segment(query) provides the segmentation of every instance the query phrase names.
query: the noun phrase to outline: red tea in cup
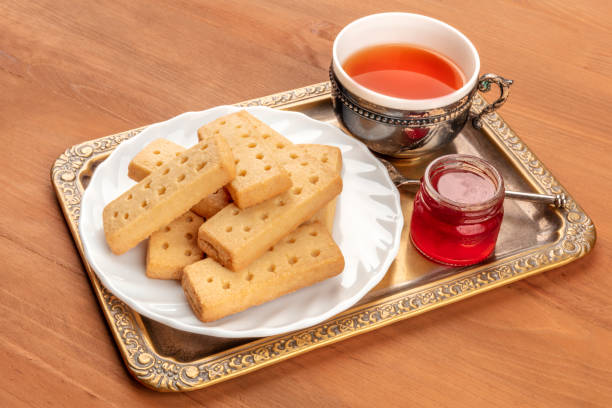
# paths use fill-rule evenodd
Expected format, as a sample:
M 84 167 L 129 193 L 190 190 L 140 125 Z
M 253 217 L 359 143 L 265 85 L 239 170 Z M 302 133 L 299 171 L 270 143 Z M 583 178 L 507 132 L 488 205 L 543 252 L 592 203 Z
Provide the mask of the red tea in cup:
M 429 99 L 447 95 L 461 88 L 465 82 L 463 73 L 452 60 L 437 52 L 408 44 L 384 44 L 367 47 L 350 55 L 344 63 L 343 67 L 347 74 L 359 84 L 376 92 L 389 96 L 406 99 Z

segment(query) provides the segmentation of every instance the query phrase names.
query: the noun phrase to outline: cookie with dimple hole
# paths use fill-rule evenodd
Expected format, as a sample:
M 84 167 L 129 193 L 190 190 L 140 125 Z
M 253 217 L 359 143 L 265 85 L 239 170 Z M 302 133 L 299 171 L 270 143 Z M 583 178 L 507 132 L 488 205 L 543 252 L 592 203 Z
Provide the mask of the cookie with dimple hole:
M 198 244 L 205 253 L 229 269 L 236 271 L 244 268 L 260 256 L 270 247 L 311 217 L 320 209 L 340 193 L 342 189 L 342 180 L 339 173 L 329 168 L 305 152 L 303 147 L 292 145 L 290 154 L 295 155 L 295 159 L 289 160 L 284 164 L 292 179 L 293 186 L 290 190 L 255 206 L 243 209 L 231 204 L 226 207 L 204 223 L 198 233 Z
M 292 145 L 292 142 L 278 132 L 276 131 L 267 124 L 254 116 L 249 114 L 248 119 L 254 128 L 253 132 L 264 140 L 264 143 L 278 153 L 287 152 L 286 148 Z
M 340 149 L 338 147 L 316 144 L 297 145 L 302 147 L 306 153 L 314 157 L 329 168 L 340 174 L 342 169 L 342 158 Z M 330 234 L 332 233 L 336 207 L 337 198 L 335 198 L 315 214 L 308 222 L 319 222 L 326 226 Z
M 227 205 L 231 203 L 231 198 L 228 192 L 224 188 L 220 188 L 215 192 L 209 195 L 204 198 L 191 208 L 191 211 L 207 219 L 214 215 Z
M 103 222 L 106 241 L 114 254 L 122 254 L 135 246 L 154 232 L 164 227 L 183 214 L 203 198 L 213 193 L 232 180 L 235 176 L 234 158 L 225 139 L 219 136 L 211 136 L 159 167 L 148 176 L 106 206 L 103 211 Z
M 184 267 L 203 259 L 203 253 L 197 245 L 197 231 L 204 221 L 203 218 L 190 211 L 154 233 L 149 237 L 146 262 L 146 274 L 149 278 L 162 279 L 180 279 Z
M 333 240 L 325 227 L 318 222 L 301 226 L 278 243 L 245 269 L 235 272 L 225 268 L 212 259 L 208 258 L 185 267 L 182 279 L 182 286 L 191 307 L 198 318 L 205 322 L 213 321 L 265 302 L 339 274 L 344 268 L 344 259 L 340 250 Z
M 221 135 L 226 139 L 231 148 L 236 160 L 236 178 L 226 186 L 236 206 L 244 209 L 255 205 L 286 191 L 291 187 L 291 180 L 282 165 L 278 163 L 274 156 L 273 151 L 255 131 L 248 118 L 250 114 L 245 111 L 242 111 L 221 117 L 198 129 L 198 135 L 200 139 L 210 135 Z
M 165 139 L 156 139 L 150 143 L 132 159 L 128 167 L 128 176 L 137 182 L 140 181 L 157 168 L 182 153 L 186 149 L 181 146 Z M 231 198 L 224 188 L 220 188 L 215 192 L 204 198 L 190 209 L 200 216 L 205 218 L 209 218 L 231 202 Z
M 139 152 L 130 162 L 128 166 L 128 177 L 138 182 L 142 180 L 157 168 L 181 154 L 186 149 L 179 145 L 166 139 L 160 138 L 152 141 Z
M 291 160 L 296 155 L 291 153 L 293 144 L 286 138 L 268 125 L 252 115 L 249 115 L 249 119 L 255 128 L 254 133 L 260 136 L 268 146 L 274 150 L 278 161 L 284 166 L 287 160 Z M 317 144 L 304 144 L 303 147 L 307 153 L 317 159 L 330 168 L 340 173 L 342 168 L 342 162 L 341 151 L 336 147 Z M 321 222 L 327 227 L 329 232 L 332 233 L 337 199 L 334 199 L 312 217 L 309 222 Z

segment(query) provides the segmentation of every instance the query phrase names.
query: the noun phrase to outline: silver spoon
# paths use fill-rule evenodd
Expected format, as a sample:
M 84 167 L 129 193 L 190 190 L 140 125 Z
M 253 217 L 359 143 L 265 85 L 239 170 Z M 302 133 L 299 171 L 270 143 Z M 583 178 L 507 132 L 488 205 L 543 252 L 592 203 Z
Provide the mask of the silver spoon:
M 564 193 L 553 195 L 510 191 L 506 190 L 504 196 L 508 198 L 536 202 L 551 205 L 557 208 L 565 208 L 567 205 L 567 199 Z M 402 175 L 393 164 L 383 158 L 377 157 L 385 166 L 393 182 L 398 189 L 403 189 L 412 187 L 415 188 L 420 186 L 420 180 L 409 179 Z

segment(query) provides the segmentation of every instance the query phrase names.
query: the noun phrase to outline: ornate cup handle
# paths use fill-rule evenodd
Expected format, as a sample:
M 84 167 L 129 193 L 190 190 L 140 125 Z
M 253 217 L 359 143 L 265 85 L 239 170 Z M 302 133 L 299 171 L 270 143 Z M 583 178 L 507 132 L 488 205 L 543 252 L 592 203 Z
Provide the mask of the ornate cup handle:
M 487 73 L 480 77 L 478 83 L 478 90 L 484 93 L 488 92 L 491 88 L 491 83 L 498 85 L 500 92 L 499 98 L 492 103 L 488 105 L 478 114 L 472 119 L 473 128 L 480 129 L 482 126 L 482 116 L 491 113 L 503 105 L 507 100 L 509 93 L 509 87 L 513 84 L 513 80 L 507 79 L 491 73 Z

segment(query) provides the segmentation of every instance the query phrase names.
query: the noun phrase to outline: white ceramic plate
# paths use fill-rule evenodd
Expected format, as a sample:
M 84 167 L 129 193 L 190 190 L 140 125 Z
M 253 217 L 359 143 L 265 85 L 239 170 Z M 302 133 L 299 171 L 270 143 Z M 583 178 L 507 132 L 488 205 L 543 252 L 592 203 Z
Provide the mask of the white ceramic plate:
M 261 305 L 211 323 L 201 323 L 190 309 L 179 282 L 149 279 L 145 275 L 146 241 L 119 257 L 112 254 L 105 241 L 102 219 L 102 212 L 105 205 L 136 183 L 128 178 L 128 163 L 145 145 L 158 138 L 166 138 L 185 147 L 193 146 L 197 141 L 197 128 L 219 117 L 240 110 L 232 106 L 220 106 L 206 111 L 185 113 L 167 121 L 150 126 L 132 139 L 120 144 L 110 156 L 98 166 L 82 199 L 79 230 L 88 261 L 103 284 L 119 298 L 140 314 L 180 330 L 207 335 L 232 338 L 268 336 L 301 329 L 316 324 L 345 310 L 357 302 L 383 278 L 398 251 L 403 223 L 399 194 L 382 165 L 362 143 L 348 136 L 335 127 L 312 119 L 300 113 L 282 111 L 261 107 L 247 108 L 247 110 L 295 143 L 313 143 L 333 145 L 341 148 L 343 159 L 343 190 L 338 200 L 333 235 L 345 258 L 345 269 L 340 275 Z

